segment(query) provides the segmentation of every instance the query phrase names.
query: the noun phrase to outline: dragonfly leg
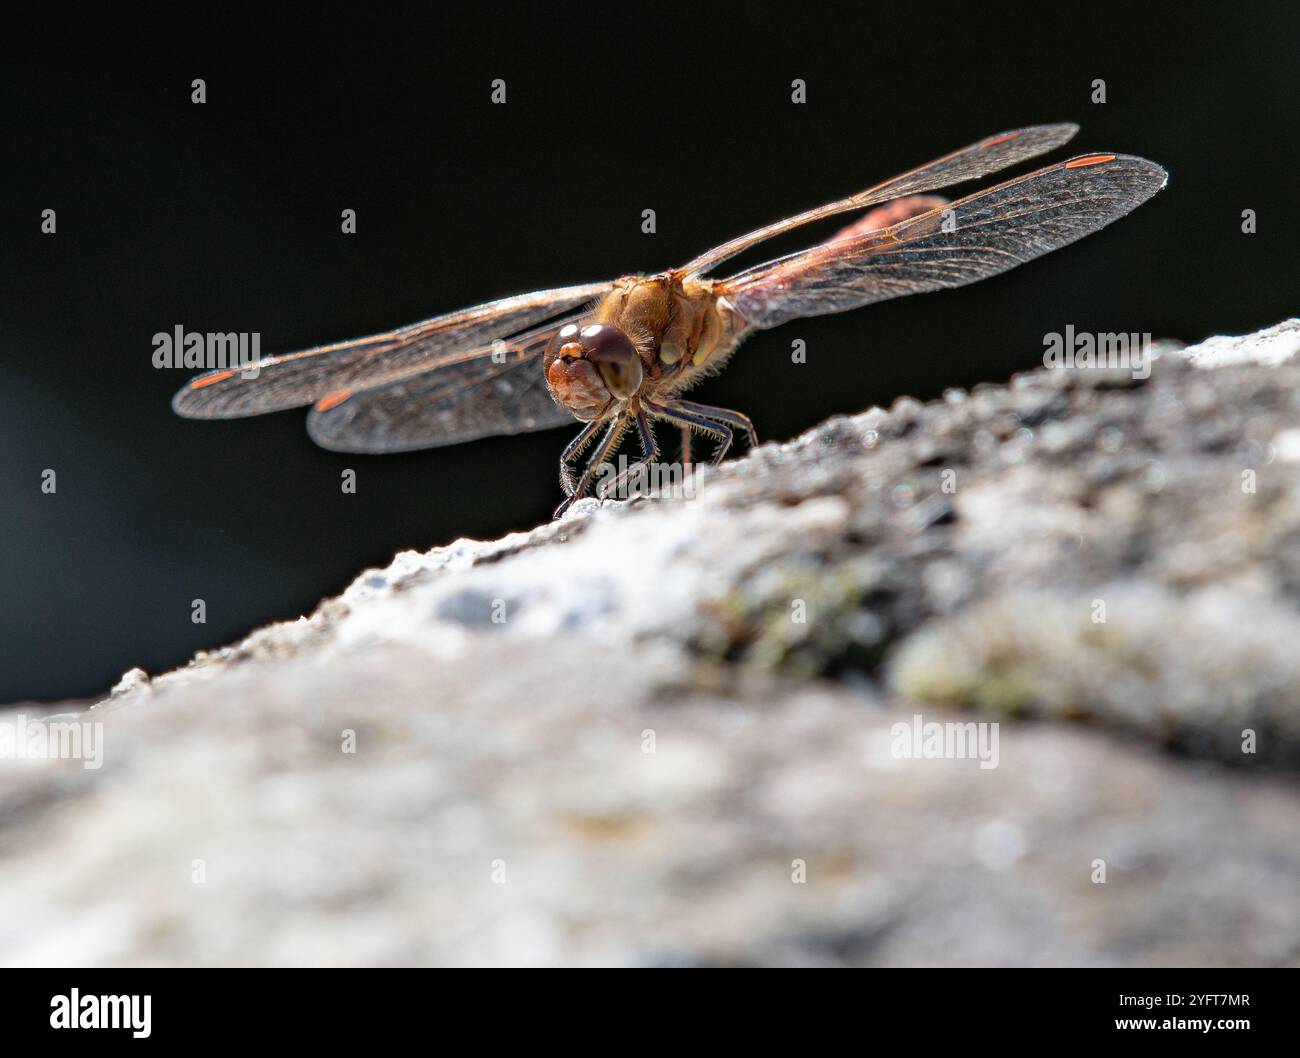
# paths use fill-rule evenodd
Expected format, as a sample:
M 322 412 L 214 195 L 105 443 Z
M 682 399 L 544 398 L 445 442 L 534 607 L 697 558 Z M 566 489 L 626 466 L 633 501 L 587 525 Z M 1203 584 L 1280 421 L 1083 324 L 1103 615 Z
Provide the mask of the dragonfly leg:
M 680 409 L 727 425 L 744 432 L 751 448 L 757 447 L 758 442 L 756 432 L 751 420 L 743 414 L 735 411 L 684 400 L 675 400 L 668 403 L 667 407 Z
M 634 414 L 643 453 L 643 457 L 622 471 L 610 482 L 602 482 L 596 492 L 601 499 L 609 498 L 611 493 L 616 494 L 643 468 L 653 463 L 660 456 L 653 431 L 644 411 L 639 410 Z
M 712 437 L 721 443 L 710 461 L 714 465 L 720 462 L 725 456 L 731 445 L 733 438 L 733 432 L 730 426 L 681 406 L 688 402 L 669 401 L 661 405 L 646 402 L 647 409 L 655 416 Z
M 593 420 L 585 425 L 582 429 L 565 448 L 560 458 L 560 479 L 566 498 L 573 495 L 575 484 L 571 465 L 603 425 L 600 420 Z
M 629 417 L 625 412 L 615 418 L 585 468 L 581 477 L 574 485 L 573 489 L 555 511 L 553 517 L 557 518 L 564 514 L 575 501 L 583 497 L 591 487 L 592 481 L 602 465 L 606 463 L 611 453 L 617 446 L 629 422 Z

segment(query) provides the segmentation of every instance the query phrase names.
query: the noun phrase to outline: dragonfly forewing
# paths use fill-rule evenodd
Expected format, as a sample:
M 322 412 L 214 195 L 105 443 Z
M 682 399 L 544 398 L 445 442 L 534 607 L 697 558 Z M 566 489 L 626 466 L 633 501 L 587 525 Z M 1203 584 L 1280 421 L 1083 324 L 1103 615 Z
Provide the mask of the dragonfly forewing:
M 689 275 L 702 274 L 728 259 L 762 242 L 803 225 L 852 210 L 860 209 L 910 195 L 937 190 L 991 174 L 1047 152 L 1068 142 L 1079 130 L 1071 122 L 1030 127 L 999 133 L 858 193 L 787 218 L 716 247 L 685 265 L 680 271 Z
M 884 229 L 826 243 L 767 262 L 722 281 L 717 287 L 746 321 L 757 328 L 770 328 L 795 318 L 840 312 L 895 297 L 968 284 L 1000 273 L 1084 237 L 1130 212 L 1165 186 L 1165 169 L 1144 159 L 1125 155 L 1091 155 L 1072 159 L 966 197 Z
M 250 416 L 311 404 L 340 390 L 365 388 L 416 370 L 430 370 L 459 363 L 461 356 L 494 339 L 505 339 L 530 326 L 598 298 L 609 290 L 612 284 L 604 282 L 549 289 L 495 300 L 380 334 L 262 360 L 253 365 L 255 370 L 224 369 L 197 376 L 174 396 L 173 407 L 177 413 L 190 418 L 229 418 Z
M 494 435 L 530 432 L 575 423 L 573 414 L 556 403 L 547 386 L 541 358 L 552 335 L 568 323 L 582 318 L 579 312 L 512 339 L 461 353 L 455 362 L 424 369 L 412 369 L 404 375 L 358 390 L 344 389 L 320 398 L 308 415 L 308 432 L 316 443 L 335 452 L 388 453 L 456 444 Z

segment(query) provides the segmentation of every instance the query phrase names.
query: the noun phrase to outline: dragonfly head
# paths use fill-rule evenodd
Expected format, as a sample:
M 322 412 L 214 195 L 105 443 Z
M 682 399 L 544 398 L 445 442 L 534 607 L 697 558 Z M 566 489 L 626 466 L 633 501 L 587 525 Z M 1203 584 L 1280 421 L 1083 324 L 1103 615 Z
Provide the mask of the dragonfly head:
M 544 359 L 547 382 L 555 398 L 580 419 L 593 420 L 602 417 L 612 403 L 628 400 L 640 389 L 643 376 L 642 362 L 629 338 L 619 327 L 608 324 L 568 324 L 555 333 L 549 342 Z

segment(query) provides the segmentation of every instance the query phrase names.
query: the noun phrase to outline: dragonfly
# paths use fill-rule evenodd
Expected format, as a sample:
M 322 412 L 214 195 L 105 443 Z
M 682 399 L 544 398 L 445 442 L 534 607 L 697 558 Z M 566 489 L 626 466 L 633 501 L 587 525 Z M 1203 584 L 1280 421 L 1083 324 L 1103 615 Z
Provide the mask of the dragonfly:
M 715 441 L 711 464 L 723 460 L 738 433 L 755 447 L 756 429 L 743 413 L 683 399 L 690 386 L 721 369 L 746 337 L 795 319 L 842 312 L 892 298 L 965 285 L 1001 273 L 1099 230 L 1155 195 L 1168 181 L 1164 168 L 1141 157 L 1112 153 L 1083 154 L 951 201 L 932 192 L 986 176 L 1064 145 L 1078 132 L 1078 125 L 1063 123 L 1027 127 L 994 135 L 879 184 L 724 242 L 679 268 L 504 297 L 372 336 L 258 360 L 253 370 L 213 370 L 194 378 L 176 394 L 172 407 L 182 416 L 202 419 L 243 417 L 311 405 L 306 424 L 311 438 L 325 449 L 353 453 L 386 453 L 450 445 L 487 437 L 584 424 L 559 458 L 563 499 L 554 517 L 591 492 L 607 498 L 660 458 L 654 423 L 680 427 L 684 462 L 689 463 L 693 434 Z M 711 272 L 756 245 L 806 225 L 854 211 L 863 215 L 825 240 L 718 279 Z M 639 441 L 640 456 L 614 475 L 602 471 L 629 436 Z

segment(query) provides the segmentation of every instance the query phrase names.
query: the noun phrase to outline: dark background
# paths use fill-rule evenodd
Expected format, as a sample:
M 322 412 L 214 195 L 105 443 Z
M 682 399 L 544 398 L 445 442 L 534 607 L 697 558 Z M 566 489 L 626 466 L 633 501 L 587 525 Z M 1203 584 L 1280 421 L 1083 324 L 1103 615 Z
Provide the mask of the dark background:
M 1297 6 L 1234 4 L 1161 16 L 1136 6 L 1038 5 L 1016 13 L 981 5 L 960 16 L 863 4 L 832 11 L 797 5 L 610 5 L 595 13 L 410 10 L 313 9 L 252 19 L 164 10 L 128 23 L 77 18 L 8 26 L 8 55 L 0 80 L 5 125 L 0 206 L 0 533 L 0 701 L 97 695 L 133 664 L 157 673 L 274 619 L 295 617 L 396 551 L 532 527 L 559 501 L 555 459 L 570 433 L 556 431 L 391 457 L 340 456 L 313 447 L 299 411 L 227 424 L 176 419 L 168 401 L 189 373 L 153 369 L 151 335 L 160 330 L 260 331 L 264 354 L 381 330 L 495 296 L 678 264 L 722 239 L 862 187 L 994 132 L 1036 122 L 1077 120 L 1084 131 L 1060 157 L 1106 149 L 1146 155 L 1170 169 L 1169 189 L 1106 232 L 988 283 L 791 325 L 756 337 L 697 398 L 749 412 L 764 439 L 788 439 L 830 414 L 1006 377 L 1041 362 L 1043 334 L 1061 328 L 1149 332 L 1188 339 L 1267 326 L 1296 312 L 1296 222 L 1291 200 L 1300 170 Z M 341 209 L 358 210 L 358 234 L 340 234 Z M 358 470 L 358 494 L 340 494 L 342 468 Z M 42 209 L 57 209 L 58 234 L 39 233 Z M 509 103 L 490 105 L 490 82 L 506 79 Z M 789 102 L 794 77 L 808 81 L 808 104 Z M 1258 211 L 1258 235 L 1239 232 L 1244 208 Z M 807 341 L 808 364 L 790 363 L 792 338 Z M 42 469 L 57 470 L 58 494 L 40 493 Z M 192 78 L 207 80 L 207 104 L 190 103 Z M 190 623 L 192 599 L 207 600 L 207 625 Z M 640 233 L 644 208 L 657 210 L 658 234 Z M 1093 78 L 1106 79 L 1108 102 L 1090 102 Z

